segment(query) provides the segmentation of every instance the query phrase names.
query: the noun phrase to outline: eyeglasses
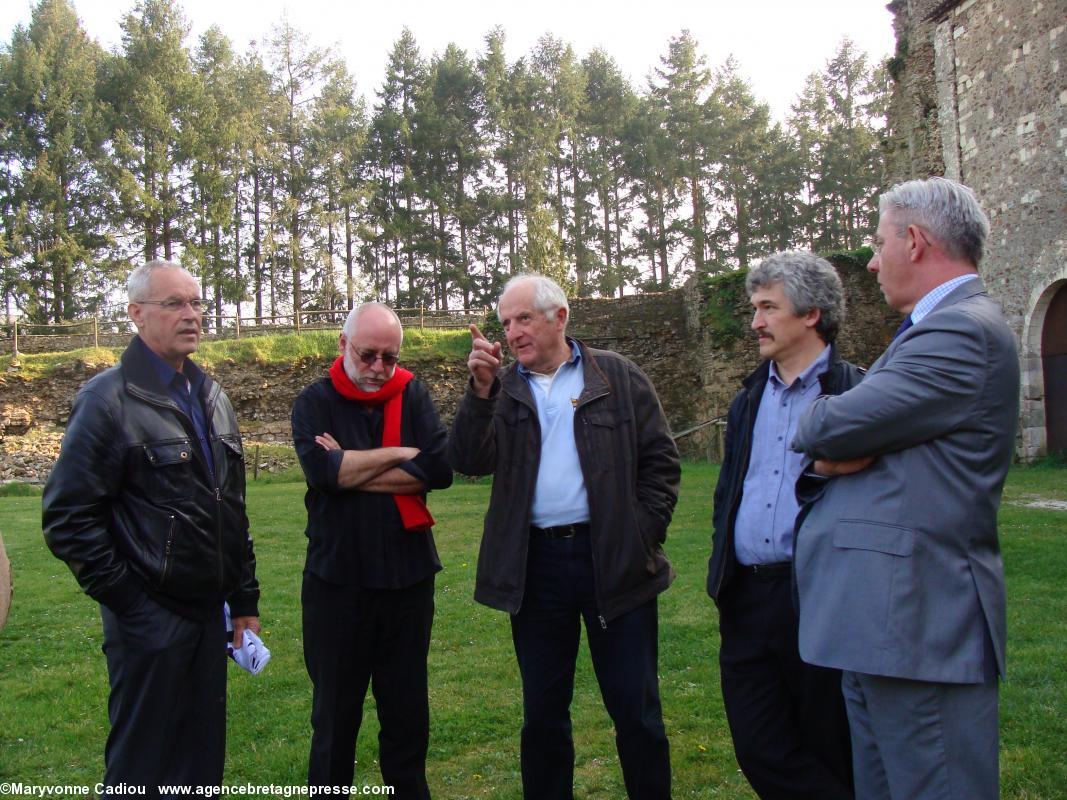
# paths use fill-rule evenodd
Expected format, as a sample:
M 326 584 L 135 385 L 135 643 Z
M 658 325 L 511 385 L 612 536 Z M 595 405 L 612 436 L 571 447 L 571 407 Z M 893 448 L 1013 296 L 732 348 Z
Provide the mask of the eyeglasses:
M 169 298 L 165 300 L 150 300 L 134 301 L 140 304 L 149 304 L 159 306 L 168 312 L 176 312 L 181 310 L 187 305 L 191 308 L 194 313 L 202 313 L 203 309 L 203 301 L 197 298 L 189 300 L 184 300 L 176 298 Z
M 399 361 L 399 354 L 389 353 L 379 353 L 372 351 L 355 351 L 361 362 L 366 365 L 371 366 L 380 358 L 384 367 L 393 367 Z

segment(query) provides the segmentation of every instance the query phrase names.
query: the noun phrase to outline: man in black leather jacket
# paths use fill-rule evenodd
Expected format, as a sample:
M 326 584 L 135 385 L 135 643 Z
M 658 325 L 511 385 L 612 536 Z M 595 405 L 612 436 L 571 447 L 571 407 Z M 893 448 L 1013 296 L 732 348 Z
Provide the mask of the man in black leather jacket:
M 738 763 L 760 798 L 814 798 L 840 800 L 852 797 L 849 731 L 840 684 L 840 672 L 806 665 L 799 659 L 797 617 L 792 594 L 792 537 L 799 510 L 794 488 L 804 463 L 790 448 L 793 431 L 803 410 L 820 394 L 839 394 L 861 381 L 863 371 L 839 359 L 833 344 L 845 311 L 841 280 L 828 262 L 807 252 L 787 251 L 766 258 L 748 273 L 746 284 L 753 310 L 752 324 L 764 362 L 744 381 L 729 410 L 724 458 L 714 496 L 714 536 L 706 589 L 718 606 L 720 622 L 720 669 L 723 698 Z
M 161 783 L 217 787 L 222 781 L 225 741 L 226 643 L 223 602 L 230 603 L 236 647 L 246 630 L 259 631 L 254 555 L 245 508 L 245 478 L 242 446 L 234 410 L 219 386 L 188 359 L 200 340 L 202 310 L 198 282 L 177 264 L 155 260 L 132 271 L 129 281 L 129 314 L 138 332 L 116 366 L 89 380 L 76 396 L 59 458 L 43 492 L 43 528 L 51 552 L 68 564 L 84 591 L 100 604 L 111 692 L 108 707 L 111 728 L 105 749 L 105 787 L 143 786 L 152 797 Z

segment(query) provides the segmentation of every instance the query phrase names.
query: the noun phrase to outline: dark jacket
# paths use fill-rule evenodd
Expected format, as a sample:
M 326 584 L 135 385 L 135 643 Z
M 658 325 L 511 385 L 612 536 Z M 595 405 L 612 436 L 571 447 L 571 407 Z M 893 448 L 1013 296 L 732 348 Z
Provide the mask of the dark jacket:
M 732 578 L 737 563 L 733 538 L 736 516 L 741 502 L 744 483 L 748 469 L 756 416 L 769 377 L 770 361 L 765 361 L 742 382 L 744 388 L 734 397 L 728 412 L 723 459 L 714 495 L 712 552 L 709 561 L 707 592 L 715 600 Z M 839 358 L 835 345 L 831 345 L 830 362 L 827 371 L 819 376 L 821 394 L 838 395 L 858 384 L 865 371 Z
M 591 349 L 579 342 L 585 386 L 574 412 L 575 441 L 588 497 L 597 606 L 603 623 L 629 611 L 666 590 L 675 574 L 661 547 L 676 503 L 680 476 L 679 456 L 655 391 L 648 377 L 628 359 L 609 351 Z M 478 561 L 475 600 L 514 615 L 521 607 L 524 595 L 531 509 L 540 458 L 541 435 L 535 403 L 527 382 L 513 363 L 494 384 L 489 398 L 481 399 L 469 387 L 457 410 L 448 450 L 453 469 L 467 475 L 495 474 Z
M 337 480 L 344 449 L 363 450 L 381 448 L 384 417 L 382 405 L 371 406 L 346 399 L 338 393 L 328 377 L 308 385 L 297 398 L 292 411 L 293 442 L 308 484 L 304 502 L 308 512 L 306 569 L 328 583 L 379 589 L 398 589 L 412 586 L 439 571 L 441 566 L 431 531 L 405 531 L 392 494 L 338 488 Z M 427 491 L 445 489 L 452 484 L 452 472 L 445 457 L 447 430 L 441 422 L 424 383 L 412 379 L 402 392 L 401 445 L 419 448 L 419 456 L 398 466 L 424 483 Z M 328 431 L 343 449 L 325 451 L 314 439 Z
M 233 616 L 257 615 L 259 591 L 255 575 L 255 560 L 245 508 L 245 471 L 242 444 L 233 408 L 217 382 L 205 377 L 201 392 L 214 464 L 214 475 L 204 462 L 192 422 L 169 395 L 140 343 L 135 340 L 123 353 L 120 364 L 94 377 L 77 393 L 58 460 L 43 493 L 43 524 L 45 540 L 54 555 L 66 562 L 87 594 L 119 615 L 145 593 L 174 612 L 191 618 L 208 619 L 228 599 Z

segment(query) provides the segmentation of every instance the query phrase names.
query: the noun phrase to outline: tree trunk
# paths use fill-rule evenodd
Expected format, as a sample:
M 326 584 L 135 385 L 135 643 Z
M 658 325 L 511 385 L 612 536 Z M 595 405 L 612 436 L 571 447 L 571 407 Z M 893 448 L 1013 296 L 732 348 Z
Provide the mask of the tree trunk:
M 345 236 L 345 245 L 346 251 L 345 255 L 346 273 L 346 299 L 347 309 L 351 310 L 354 306 L 353 239 L 351 221 L 351 207 L 347 202 L 344 206 Z
M 261 178 L 257 156 L 253 154 L 253 260 L 256 325 L 263 325 L 263 263 L 261 245 L 261 237 L 260 188 Z

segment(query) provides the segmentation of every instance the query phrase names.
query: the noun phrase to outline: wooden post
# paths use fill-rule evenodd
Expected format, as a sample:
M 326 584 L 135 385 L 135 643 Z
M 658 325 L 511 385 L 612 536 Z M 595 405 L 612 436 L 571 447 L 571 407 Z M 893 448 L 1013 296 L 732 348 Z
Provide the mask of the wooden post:
M 257 444 L 254 449 L 253 481 L 258 480 L 259 462 L 259 445 Z
M 99 340 L 98 321 L 98 317 L 94 313 L 93 322 L 93 334 L 94 348 L 99 348 Z
M 425 315 L 425 307 L 420 303 L 420 329 L 425 327 L 424 317 Z
M 237 307 L 237 311 L 235 319 L 236 338 L 239 340 L 241 337 L 241 327 L 240 306 L 238 303 Z
M 19 356 L 18 345 L 18 316 L 16 315 L 13 320 L 13 359 L 17 362 Z

